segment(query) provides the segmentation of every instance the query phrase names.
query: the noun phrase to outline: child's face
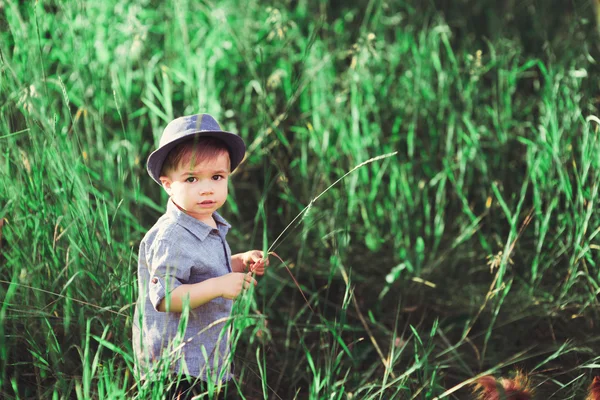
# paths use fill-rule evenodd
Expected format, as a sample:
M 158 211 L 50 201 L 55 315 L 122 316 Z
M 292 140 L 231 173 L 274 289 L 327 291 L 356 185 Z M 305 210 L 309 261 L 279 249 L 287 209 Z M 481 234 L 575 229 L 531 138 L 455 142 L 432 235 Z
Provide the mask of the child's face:
M 215 157 L 201 161 L 193 166 L 189 163 L 184 163 L 166 175 L 160 177 L 163 186 L 174 202 L 178 206 L 191 216 L 203 222 L 213 225 L 212 213 L 218 209 L 225 203 L 228 192 L 227 188 L 230 166 L 230 160 L 227 152 L 223 152 Z

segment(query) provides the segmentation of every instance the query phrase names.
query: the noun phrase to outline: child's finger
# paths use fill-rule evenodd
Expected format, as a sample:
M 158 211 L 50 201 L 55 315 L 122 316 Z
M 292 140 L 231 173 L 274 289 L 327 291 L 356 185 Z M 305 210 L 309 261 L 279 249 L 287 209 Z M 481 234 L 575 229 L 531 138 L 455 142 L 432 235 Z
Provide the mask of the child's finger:
M 254 275 L 259 275 L 259 276 L 264 274 L 264 269 L 262 268 L 254 268 L 256 269 L 252 269 L 254 270 L 252 271 Z
M 257 284 L 256 278 L 255 280 L 253 277 L 250 277 L 250 281 L 248 281 L 248 284 L 254 284 L 255 287 Z
M 252 265 L 251 270 L 252 271 L 256 272 L 258 270 L 264 270 L 264 266 L 267 265 L 268 265 L 268 260 L 265 264 L 265 260 L 261 259 Z
M 245 275 L 243 283 L 243 288 L 247 290 L 252 282 L 253 278 L 249 275 L 251 273 L 249 273 Z
M 249 272 L 246 274 L 245 281 L 248 283 L 254 283 L 255 287 L 257 285 L 257 281 L 252 277 L 253 272 Z
M 255 274 L 259 275 L 263 275 L 265 270 L 265 268 L 263 264 L 259 264 L 261 265 L 256 265 L 252 270 Z

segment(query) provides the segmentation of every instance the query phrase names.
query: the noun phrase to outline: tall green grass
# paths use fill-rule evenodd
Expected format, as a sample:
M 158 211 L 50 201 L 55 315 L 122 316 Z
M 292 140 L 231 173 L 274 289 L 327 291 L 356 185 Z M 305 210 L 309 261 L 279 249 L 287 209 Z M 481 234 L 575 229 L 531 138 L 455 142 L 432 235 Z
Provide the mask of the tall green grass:
M 469 398 L 468 384 L 483 373 L 508 374 L 518 367 L 532 373 L 544 398 L 581 398 L 598 363 L 599 217 L 597 210 L 600 157 L 597 106 L 597 39 L 591 2 L 572 2 L 550 10 L 532 2 L 358 2 L 334 5 L 326 2 L 198 2 L 192 1 L 18 2 L 11 0 L 0 3 L 0 220 L 0 294 L 0 385 L 2 398 L 159 398 L 168 382 L 141 383 L 132 366 L 131 327 L 136 288 L 137 244 L 164 209 L 166 197 L 145 173 L 145 161 L 168 121 L 177 116 L 199 112 L 212 113 L 226 129 L 239 133 L 248 145 L 247 159 L 234 176 L 224 214 L 234 227 L 229 240 L 234 252 L 255 248 L 275 250 L 290 270 L 276 259 L 256 290 L 238 301 L 234 321 L 236 382 L 248 398 L 373 399 Z M 398 155 L 364 165 L 311 203 L 336 180 L 367 159 L 397 151 Z M 276 239 L 308 204 L 309 209 Z

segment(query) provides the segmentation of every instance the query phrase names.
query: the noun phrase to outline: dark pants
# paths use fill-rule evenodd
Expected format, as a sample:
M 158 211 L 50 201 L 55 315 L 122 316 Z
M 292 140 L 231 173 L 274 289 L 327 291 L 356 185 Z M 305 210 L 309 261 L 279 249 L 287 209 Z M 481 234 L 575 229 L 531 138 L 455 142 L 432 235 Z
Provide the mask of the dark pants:
M 197 380 L 194 378 L 181 376 L 179 381 L 174 385 L 168 391 L 166 395 L 166 400 L 188 400 L 198 395 L 204 395 L 198 399 L 215 400 L 236 400 L 240 399 L 237 388 L 233 382 L 221 385 L 221 389 L 219 393 L 208 394 L 208 387 L 206 383 L 201 380 Z

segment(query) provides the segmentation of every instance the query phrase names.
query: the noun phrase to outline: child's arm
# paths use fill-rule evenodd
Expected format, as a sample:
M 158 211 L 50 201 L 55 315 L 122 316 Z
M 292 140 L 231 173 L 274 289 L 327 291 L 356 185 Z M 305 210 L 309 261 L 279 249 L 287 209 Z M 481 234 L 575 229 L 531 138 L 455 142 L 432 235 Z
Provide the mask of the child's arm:
M 247 288 L 252 283 L 257 284 L 256 280 L 250 274 L 238 273 L 233 272 L 216 278 L 212 278 L 195 284 L 182 284 L 178 286 L 163 298 L 158 305 L 157 310 L 163 312 L 182 312 L 185 301 L 189 297 L 189 307 L 193 309 L 205 304 L 218 297 L 222 297 L 228 299 L 234 299 L 239 295 L 243 288 Z M 169 309 L 166 306 L 166 296 L 170 297 Z

